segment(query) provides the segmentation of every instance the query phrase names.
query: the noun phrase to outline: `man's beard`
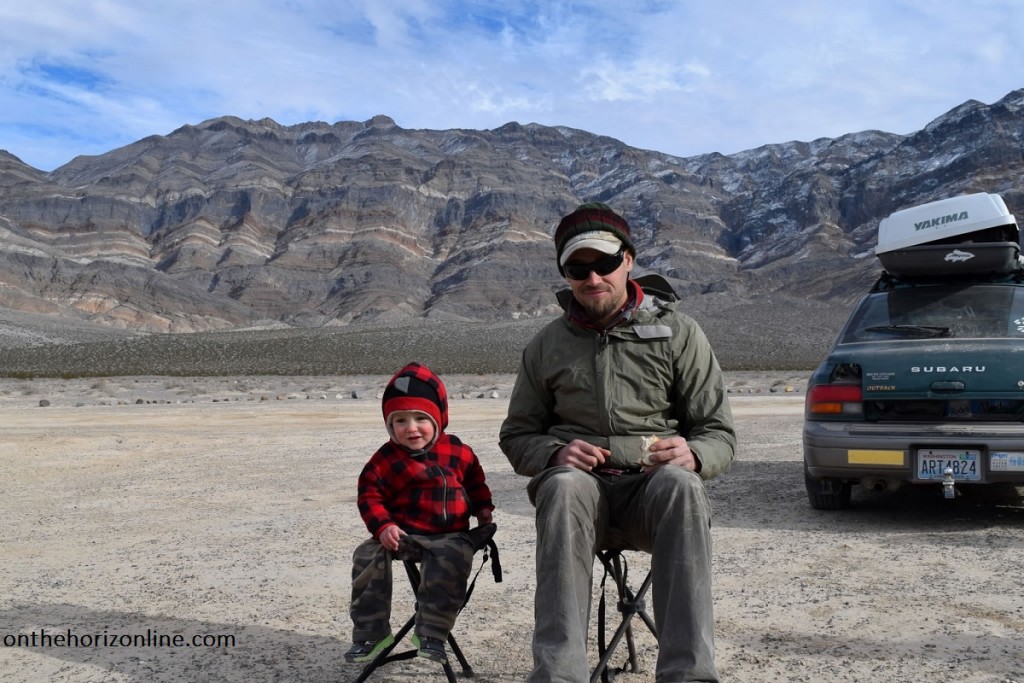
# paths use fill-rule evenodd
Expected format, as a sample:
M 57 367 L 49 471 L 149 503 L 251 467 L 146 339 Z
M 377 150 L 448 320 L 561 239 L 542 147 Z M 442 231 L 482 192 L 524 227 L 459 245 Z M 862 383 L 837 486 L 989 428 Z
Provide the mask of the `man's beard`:
M 621 306 L 621 302 L 617 301 L 610 297 L 607 297 L 599 301 L 588 299 L 584 302 L 579 302 L 587 313 L 590 319 L 595 322 L 602 322 L 617 312 Z M 607 291 L 607 290 L 599 288 L 591 291 Z

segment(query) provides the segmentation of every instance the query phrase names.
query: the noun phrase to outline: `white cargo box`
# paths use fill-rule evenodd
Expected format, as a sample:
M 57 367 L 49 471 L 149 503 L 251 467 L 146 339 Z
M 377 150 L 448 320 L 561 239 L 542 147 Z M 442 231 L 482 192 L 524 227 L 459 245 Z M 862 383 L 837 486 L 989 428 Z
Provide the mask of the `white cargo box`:
M 899 277 L 918 277 L 1011 272 L 1019 268 L 1019 231 L 1015 218 L 1007 209 L 1001 197 L 994 194 L 978 193 L 938 201 L 896 212 L 880 222 L 876 254 L 885 270 Z

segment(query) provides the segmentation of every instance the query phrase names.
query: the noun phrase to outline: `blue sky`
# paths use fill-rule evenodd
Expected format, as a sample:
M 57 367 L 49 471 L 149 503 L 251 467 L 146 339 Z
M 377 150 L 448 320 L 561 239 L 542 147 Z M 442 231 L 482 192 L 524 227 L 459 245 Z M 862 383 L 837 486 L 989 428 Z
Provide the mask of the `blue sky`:
M 82 154 L 101 154 L 145 137 L 224 115 L 256 119 L 268 117 L 287 125 L 310 121 L 364 120 L 385 113 L 403 128 L 496 128 L 510 121 L 568 126 L 614 137 L 630 145 L 685 156 L 714 152 L 728 154 L 770 143 L 831 137 L 871 129 L 910 134 L 969 98 L 990 104 L 1024 85 L 1024 3 L 1019 0 L 688 0 L 467 1 L 437 0 L 41 0 L 0 3 L 0 147 L 39 169 L 51 170 Z

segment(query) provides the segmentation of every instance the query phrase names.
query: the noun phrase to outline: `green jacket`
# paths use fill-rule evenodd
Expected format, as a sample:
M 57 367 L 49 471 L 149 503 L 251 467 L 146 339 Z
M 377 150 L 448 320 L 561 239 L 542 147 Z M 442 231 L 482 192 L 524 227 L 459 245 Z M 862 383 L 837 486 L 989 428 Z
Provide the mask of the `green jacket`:
M 643 453 L 643 436 L 683 436 L 701 464 L 700 475 L 706 480 L 726 471 L 733 460 L 736 442 L 731 411 L 720 368 L 705 334 L 693 319 L 677 311 L 674 293 L 644 287 L 644 298 L 629 320 L 603 333 L 574 324 L 564 315 L 543 328 L 525 347 L 506 418 L 500 430 L 500 446 L 516 472 L 530 477 L 544 470 L 555 451 L 577 438 L 610 450 L 612 454 L 605 466 L 634 469 Z M 559 297 L 564 306 L 571 292 L 565 291 Z

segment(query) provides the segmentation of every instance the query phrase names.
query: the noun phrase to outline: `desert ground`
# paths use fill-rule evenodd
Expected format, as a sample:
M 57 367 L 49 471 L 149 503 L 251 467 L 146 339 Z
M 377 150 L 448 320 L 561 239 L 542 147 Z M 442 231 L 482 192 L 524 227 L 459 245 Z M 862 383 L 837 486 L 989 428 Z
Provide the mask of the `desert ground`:
M 377 395 L 387 377 L 330 377 L 116 378 L 57 380 L 0 379 L 0 671 L 4 681 L 143 682 L 155 681 L 346 682 L 357 678 L 361 667 L 343 662 L 351 632 L 347 614 L 351 550 L 367 535 L 355 508 L 355 479 L 364 461 L 385 438 Z M 733 469 L 708 485 L 715 512 L 713 531 L 717 660 L 723 680 L 731 683 L 802 682 L 1024 682 L 1024 503 L 1014 494 L 945 499 L 935 490 L 886 494 L 858 492 L 848 512 L 814 511 L 807 503 L 802 477 L 800 434 L 803 395 L 800 377 L 750 373 L 729 376 L 740 446 Z M 445 376 L 452 395 L 450 430 L 472 445 L 486 468 L 495 498 L 503 582 L 495 584 L 489 566 L 479 574 L 473 596 L 454 631 L 480 682 L 524 681 L 530 668 L 534 527 L 524 479 L 514 474 L 496 444 L 512 376 Z M 444 681 L 440 666 L 416 659 L 380 668 L 371 681 Z M 640 628 L 637 636 L 642 672 L 621 674 L 617 681 L 654 681 L 655 641 Z M 394 628 L 404 623 L 413 602 L 405 577 L 396 571 Z M 631 575 L 642 575 L 646 557 L 631 554 Z

